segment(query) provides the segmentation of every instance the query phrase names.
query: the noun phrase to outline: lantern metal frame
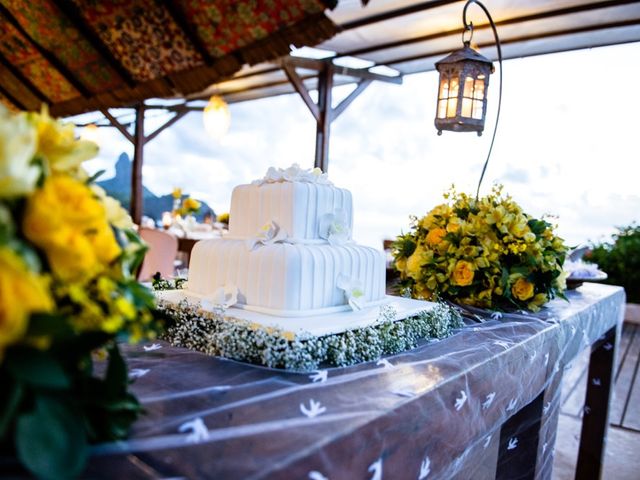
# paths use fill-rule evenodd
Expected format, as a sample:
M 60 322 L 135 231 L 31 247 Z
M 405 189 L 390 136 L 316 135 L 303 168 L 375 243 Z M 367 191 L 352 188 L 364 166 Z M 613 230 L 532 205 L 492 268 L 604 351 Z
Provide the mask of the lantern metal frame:
M 478 5 L 488 18 L 495 39 L 499 66 L 499 86 L 497 112 L 491 141 L 487 157 L 482 170 L 476 193 L 478 199 L 480 187 L 486 171 L 493 147 L 499 122 L 502 99 L 503 70 L 501 45 L 495 24 L 487 8 L 479 0 L 467 0 L 463 8 L 462 19 L 464 28 L 462 33 L 463 47 L 436 63 L 436 67 L 440 74 L 438 86 L 438 98 L 436 108 L 436 117 L 434 122 L 440 136 L 443 129 L 456 132 L 464 132 L 475 131 L 480 136 L 484 128 L 487 102 L 487 90 L 489 83 L 489 76 L 493 71 L 493 65 L 491 61 L 470 47 L 473 34 L 473 23 L 467 21 L 467 9 L 472 4 Z M 445 98 L 441 96 L 442 91 L 443 79 L 450 79 L 452 75 L 457 75 L 458 80 L 455 116 L 447 118 L 439 118 L 438 114 Z M 483 89 L 481 118 L 474 118 L 474 102 L 478 100 L 474 95 L 465 95 L 465 87 L 460 80 L 470 77 L 474 79 L 473 91 L 476 82 L 480 75 L 485 75 Z M 464 99 L 471 101 L 471 116 L 462 116 Z M 464 40 L 467 33 L 470 35 L 468 40 Z M 446 96 L 447 101 L 452 97 Z

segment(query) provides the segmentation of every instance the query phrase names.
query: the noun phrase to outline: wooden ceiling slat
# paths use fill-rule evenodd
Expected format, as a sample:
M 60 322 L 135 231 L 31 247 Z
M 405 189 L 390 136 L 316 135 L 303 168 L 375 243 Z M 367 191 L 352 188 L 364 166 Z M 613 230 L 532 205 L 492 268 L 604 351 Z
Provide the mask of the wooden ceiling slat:
M 39 44 L 26 32 L 22 26 L 14 17 L 9 10 L 0 3 L 0 14 L 15 27 L 18 32 L 27 39 L 30 43 L 38 52 L 43 57 L 59 72 L 62 77 L 72 85 L 82 95 L 86 97 L 90 96 L 91 92 L 82 83 L 58 58 Z
M 565 36 L 574 34 L 578 34 L 610 29 L 621 28 L 640 25 L 640 18 L 621 21 L 582 27 L 578 27 L 548 32 L 529 35 L 506 39 L 500 41 L 501 45 L 508 45 L 548 38 Z M 395 59 L 387 63 L 389 65 L 396 65 L 422 59 L 433 57 L 439 57 L 449 54 L 450 50 L 446 50 L 436 51 L 414 56 Z M 495 42 L 489 42 L 478 43 L 478 47 L 482 49 L 487 48 L 495 47 Z
M 1 54 L 0 55 L 0 63 L 36 97 L 42 102 L 46 103 L 50 103 L 52 101 L 44 95 L 27 77 Z
M 497 27 L 517 24 L 531 21 L 542 20 L 565 15 L 568 15 L 624 5 L 629 4 L 638 3 L 638 0 L 608 0 L 604 1 L 577 5 L 539 12 L 533 14 L 514 17 L 500 20 L 495 22 Z M 462 31 L 462 22 L 460 28 L 439 32 L 429 34 L 370 46 L 338 53 L 335 57 L 350 56 L 356 56 L 378 51 L 402 46 L 414 43 L 419 43 L 446 37 L 452 35 L 459 35 Z M 474 31 L 485 30 L 490 28 L 490 23 L 484 23 L 480 24 L 474 24 Z
M 53 0 L 54 4 L 58 7 L 85 39 L 99 54 L 110 67 L 117 72 L 119 76 L 123 79 L 127 86 L 134 88 L 136 83 L 131 75 L 117 60 L 95 32 L 86 24 L 74 3 L 70 0 Z
M 25 110 L 27 109 L 25 105 L 20 102 L 19 100 L 14 97 L 8 92 L 0 85 L 0 94 L 4 97 L 16 107 L 21 110 Z

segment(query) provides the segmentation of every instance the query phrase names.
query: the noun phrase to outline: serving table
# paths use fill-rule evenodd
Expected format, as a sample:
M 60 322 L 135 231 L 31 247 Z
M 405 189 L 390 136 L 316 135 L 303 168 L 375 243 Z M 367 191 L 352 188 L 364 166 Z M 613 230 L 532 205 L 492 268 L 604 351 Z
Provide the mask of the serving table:
M 124 347 L 135 391 L 148 413 L 135 425 L 130 440 L 95 446 L 86 475 L 92 478 L 182 478 L 321 479 L 550 478 L 558 419 L 562 375 L 579 352 L 586 348 L 592 348 L 577 478 L 595 478 L 601 470 L 613 369 L 625 298 L 621 287 L 587 284 L 567 294 L 569 301 L 556 300 L 538 314 L 495 315 L 480 323 L 470 323 L 445 340 L 427 342 L 413 350 L 360 365 L 309 372 L 290 372 L 259 367 L 171 346 L 164 342 Z

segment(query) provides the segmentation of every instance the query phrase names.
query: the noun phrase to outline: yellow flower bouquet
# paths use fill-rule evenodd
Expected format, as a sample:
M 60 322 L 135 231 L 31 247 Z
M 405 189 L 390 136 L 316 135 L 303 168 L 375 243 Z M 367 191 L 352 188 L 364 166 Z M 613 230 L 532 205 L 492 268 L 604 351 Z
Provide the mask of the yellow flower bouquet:
M 174 202 L 172 214 L 175 216 L 183 216 L 192 215 L 197 214 L 201 207 L 201 203 L 197 200 L 193 198 L 189 197 L 182 199 L 182 189 L 176 186 L 173 190 L 172 195 L 174 199 Z
M 145 247 L 133 229 L 133 224 L 120 204 L 95 185 L 82 168 L 82 162 L 96 155 L 97 145 L 76 139 L 73 125 L 62 123 L 50 117 L 46 108 L 40 113 L 10 113 L 0 108 L 0 453 L 16 455 L 25 467 L 38 477 L 65 478 L 78 476 L 88 456 L 88 443 L 122 438 L 141 411 L 138 401 L 128 390 L 129 378 L 116 341 L 123 340 L 134 341 L 154 336 L 159 327 L 154 315 L 154 295 L 135 281 L 134 274 L 144 255 Z M 105 374 L 93 373 L 93 358 L 101 354 L 106 360 Z
M 552 298 L 563 295 L 565 280 L 562 267 L 567 250 L 562 239 L 555 235 L 552 225 L 543 219 L 536 219 L 523 212 L 522 208 L 509 196 L 504 195 L 500 186 L 496 186 L 489 195 L 477 199 L 453 189 L 445 195 L 446 203 L 437 206 L 422 218 L 415 218 L 410 232 L 399 236 L 393 245 L 394 265 L 400 273 L 401 283 L 415 298 L 430 299 L 438 297 L 477 307 L 495 309 L 525 309 L 536 311 Z

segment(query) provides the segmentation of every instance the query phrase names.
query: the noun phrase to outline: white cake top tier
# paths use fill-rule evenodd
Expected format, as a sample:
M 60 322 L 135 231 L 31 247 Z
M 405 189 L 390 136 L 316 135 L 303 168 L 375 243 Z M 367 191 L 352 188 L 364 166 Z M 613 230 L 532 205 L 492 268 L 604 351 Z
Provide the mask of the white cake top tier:
M 342 234 L 342 240 L 351 240 L 351 234 L 353 218 L 351 193 L 345 189 L 335 188 L 318 169 L 305 170 L 296 165 L 286 170 L 270 168 L 265 177 L 250 184 L 235 187 L 232 194 L 230 214 L 229 235 L 236 238 L 255 238 L 265 227 L 275 223 L 286 235 L 288 242 L 301 243 L 326 242 L 329 234 L 336 238 Z

